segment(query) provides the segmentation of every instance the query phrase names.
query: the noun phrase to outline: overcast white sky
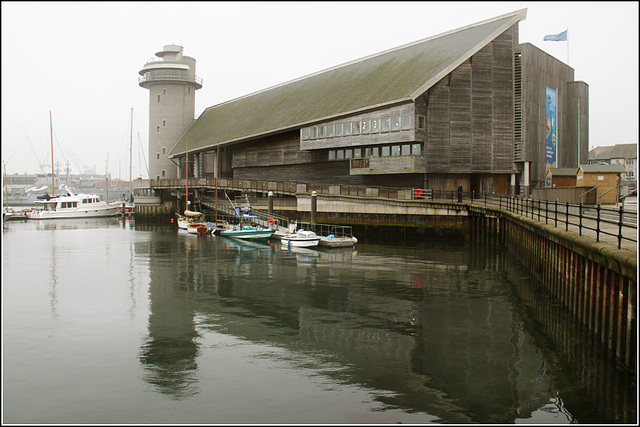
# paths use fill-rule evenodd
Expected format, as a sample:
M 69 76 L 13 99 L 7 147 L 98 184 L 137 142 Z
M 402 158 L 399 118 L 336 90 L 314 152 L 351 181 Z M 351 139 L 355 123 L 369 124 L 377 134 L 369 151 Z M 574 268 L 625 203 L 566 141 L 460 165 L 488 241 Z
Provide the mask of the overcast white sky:
M 638 142 L 638 2 L 273 2 L 85 2 L 2 2 L 2 158 L 8 174 L 37 173 L 46 162 L 50 166 L 50 140 L 49 111 L 53 114 L 55 161 L 60 161 L 61 173 L 68 159 L 72 173 L 83 173 L 85 166 L 104 174 L 108 158 L 112 178 L 129 179 L 130 114 L 134 108 L 134 147 L 133 176 L 147 178 L 145 162 L 139 155 L 138 133 L 147 156 L 148 114 L 148 91 L 138 86 L 138 71 L 166 44 L 184 45 L 184 54 L 197 60 L 196 74 L 203 79 L 203 88 L 196 93 L 196 117 L 207 107 L 358 58 L 527 7 L 527 18 L 520 23 L 520 43 L 529 42 L 575 68 L 575 78 L 589 84 L 590 104 L 590 147 Z M 566 42 L 543 42 L 544 35 L 560 33 L 569 28 L 568 53 Z

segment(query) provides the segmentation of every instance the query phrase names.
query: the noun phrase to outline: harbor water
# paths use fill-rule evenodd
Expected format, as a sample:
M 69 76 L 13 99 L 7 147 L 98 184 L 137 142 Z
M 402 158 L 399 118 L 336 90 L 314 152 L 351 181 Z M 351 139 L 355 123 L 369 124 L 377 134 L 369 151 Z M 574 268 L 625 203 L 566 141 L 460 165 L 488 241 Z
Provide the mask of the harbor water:
M 637 419 L 636 376 L 615 363 L 610 353 L 540 288 L 520 264 L 502 249 L 461 242 L 402 242 L 390 235 L 386 241 L 360 241 L 353 249 L 286 249 L 279 242 L 245 243 L 222 237 L 191 235 L 168 223 L 138 222 L 131 218 L 10 222 L 3 226 L 2 243 L 3 389 L 3 423 L 54 424 L 177 424 L 184 423 L 225 424 L 570 423 L 635 423 Z

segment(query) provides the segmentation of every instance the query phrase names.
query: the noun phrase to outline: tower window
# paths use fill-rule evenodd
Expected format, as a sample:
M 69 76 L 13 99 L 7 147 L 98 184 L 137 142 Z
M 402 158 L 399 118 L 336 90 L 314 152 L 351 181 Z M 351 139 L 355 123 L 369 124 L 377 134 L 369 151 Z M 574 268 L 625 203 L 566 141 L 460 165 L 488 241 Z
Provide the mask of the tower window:
M 166 147 L 163 147 L 162 149 L 162 153 L 163 155 L 166 154 Z
M 158 124 L 157 128 L 157 132 L 160 132 L 160 127 Z
M 163 127 L 166 127 L 166 120 L 163 120 Z
M 161 159 L 160 158 L 160 153 L 157 153 L 157 160 Z
M 160 102 L 160 94 L 157 94 L 157 102 Z
M 165 178 L 165 174 L 166 176 L 165 171 L 165 170 L 162 170 L 162 177 Z
M 166 95 L 167 94 L 167 90 L 165 89 L 163 89 L 163 95 Z

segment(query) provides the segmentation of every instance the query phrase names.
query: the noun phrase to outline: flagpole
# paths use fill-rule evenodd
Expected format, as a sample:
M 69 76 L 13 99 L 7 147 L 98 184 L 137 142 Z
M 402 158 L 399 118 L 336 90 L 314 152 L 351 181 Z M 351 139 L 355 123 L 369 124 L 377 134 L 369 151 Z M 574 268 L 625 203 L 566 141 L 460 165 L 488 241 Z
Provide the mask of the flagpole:
M 567 36 L 566 40 L 567 44 L 567 65 L 569 65 L 569 43 L 568 39 L 569 41 L 568 34 L 568 26 L 566 30 L 567 32 Z
M 577 119 L 578 127 L 578 133 L 577 131 L 578 137 L 578 167 L 580 167 L 580 161 L 581 137 L 581 113 L 580 98 L 578 98 L 578 121 Z

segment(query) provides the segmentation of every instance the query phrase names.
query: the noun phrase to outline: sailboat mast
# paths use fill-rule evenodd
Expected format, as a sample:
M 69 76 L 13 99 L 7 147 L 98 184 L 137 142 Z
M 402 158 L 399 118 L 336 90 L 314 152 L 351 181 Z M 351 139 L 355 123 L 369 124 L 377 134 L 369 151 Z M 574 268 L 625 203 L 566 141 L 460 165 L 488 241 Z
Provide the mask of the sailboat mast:
M 3 161 L 4 175 L 5 190 L 6 204 L 5 206 L 8 210 L 9 205 L 8 196 L 8 187 L 6 175 L 6 163 L 4 162 Z
M 133 128 L 133 106 L 131 109 L 131 121 L 130 142 L 130 183 L 129 187 L 130 193 L 130 199 L 133 192 L 132 185 L 132 148 Z
M 188 182 L 189 168 L 188 147 L 188 140 L 186 140 L 186 154 L 185 161 L 186 171 L 185 175 L 186 185 L 186 201 L 185 210 L 188 210 L 189 208 Z
M 52 162 L 51 160 L 52 166 L 52 196 L 55 196 L 55 186 L 54 165 L 54 153 L 53 140 L 52 119 L 52 113 L 50 110 L 50 125 L 51 145 L 51 156 Z
M 220 173 L 219 164 L 219 143 L 216 150 L 216 207 L 215 220 L 217 223 L 218 219 L 218 178 Z

